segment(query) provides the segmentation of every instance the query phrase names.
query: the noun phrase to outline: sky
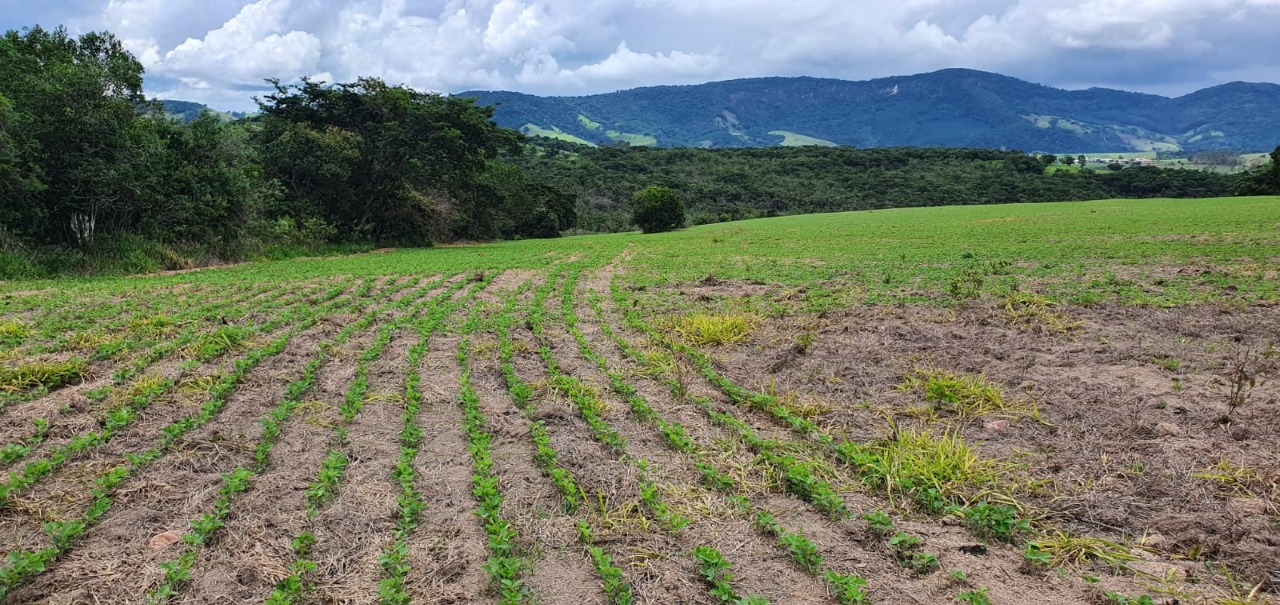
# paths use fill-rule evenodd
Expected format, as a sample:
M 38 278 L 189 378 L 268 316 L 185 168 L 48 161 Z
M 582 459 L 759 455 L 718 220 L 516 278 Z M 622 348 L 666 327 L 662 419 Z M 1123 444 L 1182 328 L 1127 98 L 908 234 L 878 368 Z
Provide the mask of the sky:
M 510 90 L 546 95 L 578 95 L 665 84 L 689 84 L 744 77 L 800 75 L 858 80 L 961 67 L 991 71 L 1062 88 L 1108 87 L 1174 96 L 1229 81 L 1280 82 L 1280 0 L 363 0 L 0 0 L 0 29 L 64 25 L 73 33 L 108 30 L 118 36 L 147 69 L 146 90 L 151 97 L 199 101 L 221 110 L 251 110 L 268 77 L 292 83 L 303 77 L 341 83 L 367 75 L 429 91 Z

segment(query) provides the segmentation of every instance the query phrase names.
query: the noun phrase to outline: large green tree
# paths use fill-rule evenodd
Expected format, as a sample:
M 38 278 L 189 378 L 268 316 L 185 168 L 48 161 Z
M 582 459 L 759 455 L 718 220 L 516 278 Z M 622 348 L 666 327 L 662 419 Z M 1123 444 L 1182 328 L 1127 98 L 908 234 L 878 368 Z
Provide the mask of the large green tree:
M 561 232 L 577 225 L 576 198 L 550 186 L 532 180 L 518 167 L 503 161 L 492 161 L 481 176 L 480 182 L 491 189 L 494 225 L 498 236 L 509 239 L 516 238 L 536 238 L 557 237 Z
M 134 185 L 149 167 L 150 153 L 159 142 L 152 131 L 139 125 L 143 68 L 112 34 L 91 32 L 75 38 L 62 29 L 48 30 L 36 27 L 21 32 L 9 31 L 0 40 L 0 93 L 12 103 L 3 127 L 11 140 L 4 145 L 21 149 L 22 157 L 4 170 L 6 194 L 0 216 L 23 219 L 20 224 L 10 223 L 11 230 L 40 242 L 73 245 L 88 248 L 99 233 L 124 230 L 135 220 L 135 201 L 145 193 Z
M 139 210 L 141 231 L 163 241 L 198 243 L 216 253 L 236 253 L 245 230 L 267 202 L 274 200 L 274 187 L 263 178 L 247 133 L 243 125 L 225 123 L 215 114 L 206 111 L 187 124 L 164 120 L 152 121 L 164 149 L 153 164 L 150 186 L 157 195 L 149 196 Z
M 387 85 L 379 79 L 365 78 L 352 83 L 329 85 L 308 81 L 294 87 L 277 84 L 275 92 L 258 101 L 263 115 L 257 139 L 266 176 L 277 179 L 284 186 L 286 197 L 275 209 L 278 215 L 297 219 L 320 218 L 335 227 L 339 237 L 391 244 L 426 244 L 442 220 L 486 223 L 486 228 L 493 231 L 493 216 L 476 216 L 477 180 L 500 152 L 519 153 L 520 133 L 499 128 L 491 121 L 492 109 L 477 106 L 473 100 L 415 91 L 404 87 Z
M 670 188 L 658 186 L 649 186 L 634 193 L 632 203 L 633 221 L 645 234 L 669 231 L 681 228 L 686 224 L 685 205 Z

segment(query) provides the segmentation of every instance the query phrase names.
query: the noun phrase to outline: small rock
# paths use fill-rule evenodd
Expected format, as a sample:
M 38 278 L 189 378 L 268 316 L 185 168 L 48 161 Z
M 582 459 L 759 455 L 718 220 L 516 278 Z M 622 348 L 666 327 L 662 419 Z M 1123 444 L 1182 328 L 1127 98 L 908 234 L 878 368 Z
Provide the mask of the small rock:
M 1171 436 L 1181 436 L 1183 432 L 1182 428 L 1171 423 L 1163 422 L 1156 425 L 1154 430 L 1157 435 L 1162 437 Z
M 148 542 L 148 547 L 152 549 L 159 549 L 167 547 L 177 542 L 181 539 L 182 533 L 176 530 L 171 530 L 154 535 Z
M 985 427 L 990 430 L 997 432 L 1002 432 L 1008 429 L 1009 424 L 1008 420 L 1000 419 L 1002 420 L 996 420 L 985 424 Z

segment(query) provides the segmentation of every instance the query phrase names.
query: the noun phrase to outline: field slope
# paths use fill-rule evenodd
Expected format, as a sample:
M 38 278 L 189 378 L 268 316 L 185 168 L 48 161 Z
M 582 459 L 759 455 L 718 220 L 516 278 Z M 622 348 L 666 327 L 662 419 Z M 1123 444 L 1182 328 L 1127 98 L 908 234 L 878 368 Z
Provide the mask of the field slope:
M 1135 200 L 890 210 L 742 221 L 658 235 L 620 234 L 263 263 L 174 275 L 101 280 L 12 283 L 0 285 L 0 602 L 508 603 L 1268 603 L 1280 592 L 1280 381 L 1280 197 L 1194 200 Z

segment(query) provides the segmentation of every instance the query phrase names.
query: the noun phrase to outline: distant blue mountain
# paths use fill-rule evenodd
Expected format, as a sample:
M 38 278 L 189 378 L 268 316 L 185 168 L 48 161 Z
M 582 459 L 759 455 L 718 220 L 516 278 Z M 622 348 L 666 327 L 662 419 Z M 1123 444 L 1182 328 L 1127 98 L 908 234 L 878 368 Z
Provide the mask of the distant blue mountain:
M 1004 148 L 1059 153 L 1214 150 L 1268 151 L 1280 144 L 1280 84 L 1229 83 L 1175 98 L 1098 88 L 1070 92 L 997 74 L 965 69 L 948 69 L 930 73 L 857 82 L 803 77 L 742 79 L 696 85 L 650 87 L 582 97 L 543 97 L 511 92 L 474 91 L 459 94 L 496 107 L 495 119 L 500 125 L 527 133 L 595 144 L 612 143 L 670 146 L 734 147 L 833 144 L 863 147 L 920 146 Z

